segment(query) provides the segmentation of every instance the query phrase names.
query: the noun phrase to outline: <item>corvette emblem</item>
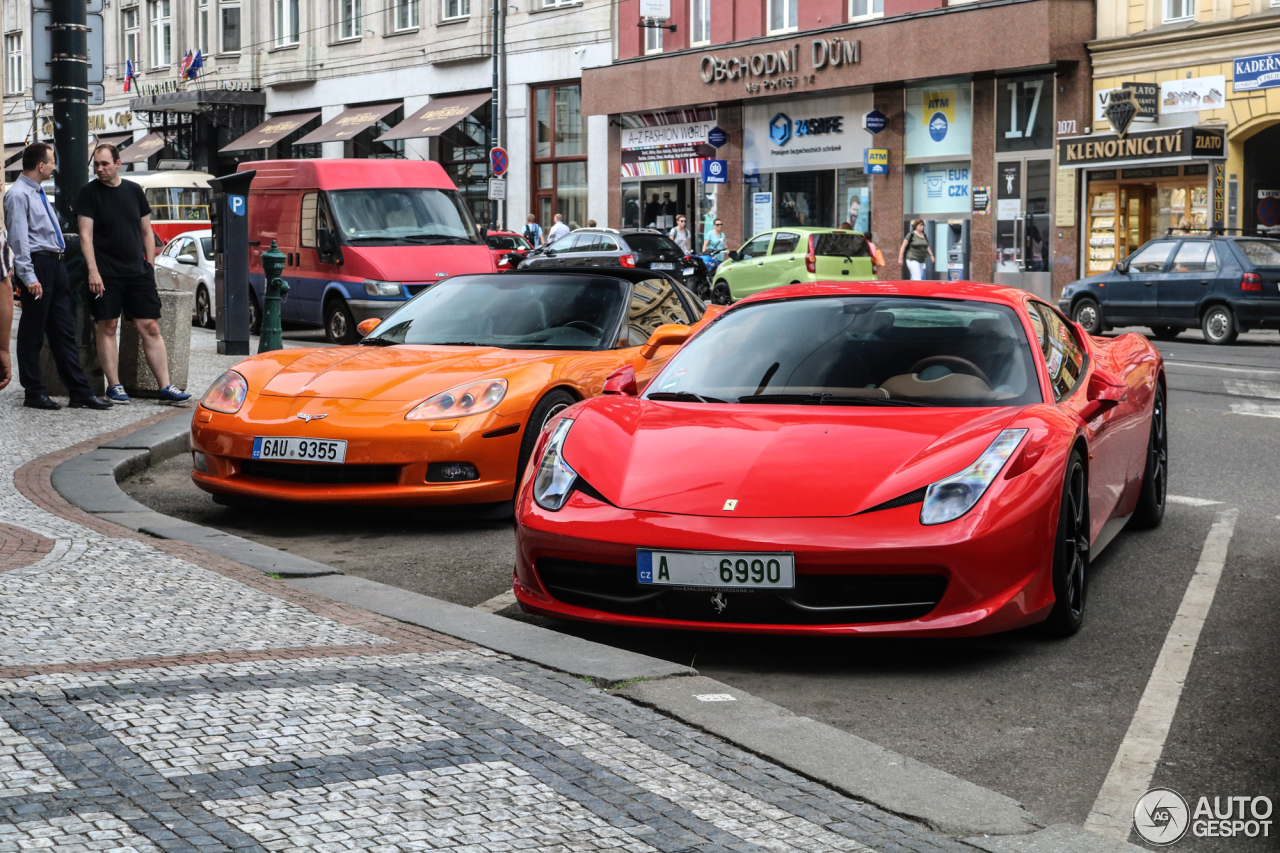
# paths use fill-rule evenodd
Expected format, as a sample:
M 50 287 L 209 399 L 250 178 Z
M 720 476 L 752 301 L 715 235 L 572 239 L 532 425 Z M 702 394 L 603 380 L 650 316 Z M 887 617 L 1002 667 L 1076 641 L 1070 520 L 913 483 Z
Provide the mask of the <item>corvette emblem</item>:
M 322 414 L 318 414 L 298 413 L 296 417 L 308 423 L 313 420 L 318 420 L 326 418 L 328 413 Z
M 737 499 L 730 499 L 726 500 L 722 508 L 723 511 L 735 511 L 738 501 Z

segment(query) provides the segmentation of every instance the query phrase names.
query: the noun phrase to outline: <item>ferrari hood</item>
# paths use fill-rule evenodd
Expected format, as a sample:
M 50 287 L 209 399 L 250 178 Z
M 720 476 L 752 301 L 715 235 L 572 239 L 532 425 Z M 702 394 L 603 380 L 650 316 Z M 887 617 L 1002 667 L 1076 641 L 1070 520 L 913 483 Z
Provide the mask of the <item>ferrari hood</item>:
M 517 351 L 478 347 L 447 347 L 407 346 L 385 347 L 353 346 L 316 349 L 294 361 L 274 375 L 258 393 L 269 396 L 339 398 L 366 400 L 407 401 L 424 399 L 450 387 L 492 374 L 524 363 L 547 359 L 547 351 Z
M 614 505 L 628 509 L 678 514 L 758 518 L 848 516 L 890 500 L 957 472 L 973 462 L 1020 409 L 951 409 L 706 405 L 599 397 L 579 410 L 564 447 L 565 459 L 582 477 Z M 737 501 L 727 510 L 726 501 Z

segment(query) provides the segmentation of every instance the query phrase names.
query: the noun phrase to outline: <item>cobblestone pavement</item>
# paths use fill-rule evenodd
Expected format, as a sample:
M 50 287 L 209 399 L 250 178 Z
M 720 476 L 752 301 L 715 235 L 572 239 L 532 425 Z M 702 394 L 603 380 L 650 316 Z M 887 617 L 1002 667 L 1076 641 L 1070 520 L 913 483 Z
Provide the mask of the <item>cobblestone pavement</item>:
M 320 599 L 189 546 L 150 539 L 82 515 L 53 494 L 46 481 L 58 453 L 158 414 L 159 408 L 143 401 L 104 412 L 23 410 L 20 388 L 0 394 L 0 852 L 42 849 L 58 851 L 517 851 L 956 851 L 968 849 L 571 677 Z M 212 335 L 193 333 L 191 391 L 200 392 L 232 359 L 215 355 Z

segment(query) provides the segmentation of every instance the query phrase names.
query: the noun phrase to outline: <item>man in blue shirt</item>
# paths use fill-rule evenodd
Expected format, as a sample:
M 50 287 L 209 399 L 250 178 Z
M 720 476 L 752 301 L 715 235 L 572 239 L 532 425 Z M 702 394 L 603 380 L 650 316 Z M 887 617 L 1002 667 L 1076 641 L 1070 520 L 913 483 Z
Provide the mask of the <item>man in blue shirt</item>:
M 46 337 L 61 381 L 69 391 L 71 408 L 108 409 L 112 403 L 95 397 L 81 367 L 74 335 L 74 321 L 69 280 L 62 260 L 65 246 L 60 226 L 41 186 L 56 169 L 52 146 L 44 143 L 33 143 L 23 153 L 23 173 L 4 195 L 4 209 L 10 245 L 15 255 L 15 273 L 19 280 L 22 312 L 17 335 L 17 353 L 19 380 L 25 391 L 24 407 L 56 411 L 62 407 L 48 396 L 40 363 L 41 348 Z
M 534 214 L 527 214 L 527 223 L 523 233 L 524 238 L 529 242 L 533 249 L 541 248 L 545 243 L 543 230 L 537 222 Z

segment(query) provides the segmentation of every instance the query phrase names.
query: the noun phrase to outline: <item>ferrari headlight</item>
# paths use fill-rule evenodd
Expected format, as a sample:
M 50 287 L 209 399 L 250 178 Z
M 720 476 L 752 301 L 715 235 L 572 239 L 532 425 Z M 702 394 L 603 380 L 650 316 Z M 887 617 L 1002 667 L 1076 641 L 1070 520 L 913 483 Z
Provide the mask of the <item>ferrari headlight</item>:
M 208 409 L 222 413 L 233 414 L 239 411 L 247 397 L 248 385 L 244 377 L 235 371 L 228 370 L 213 383 L 201 400 L 201 405 Z
M 498 406 L 504 398 L 508 387 L 507 380 L 500 378 L 469 383 L 447 390 L 428 399 L 406 414 L 406 420 L 417 421 L 453 418 L 486 412 Z
M 576 472 L 564 461 L 562 452 L 563 444 L 573 423 L 573 419 L 562 419 L 557 424 L 549 439 L 533 483 L 533 495 L 536 502 L 545 509 L 557 511 L 564 505 L 571 493 L 577 477 Z
M 923 525 L 936 525 L 954 520 L 964 515 L 975 505 L 1006 464 L 1026 434 L 1027 429 L 1009 429 L 1001 432 L 991 444 L 973 464 L 956 474 L 931 484 L 925 494 L 920 519 Z
M 402 286 L 400 282 L 395 282 L 366 279 L 363 283 L 366 294 L 370 296 L 383 297 L 395 297 L 403 295 Z

